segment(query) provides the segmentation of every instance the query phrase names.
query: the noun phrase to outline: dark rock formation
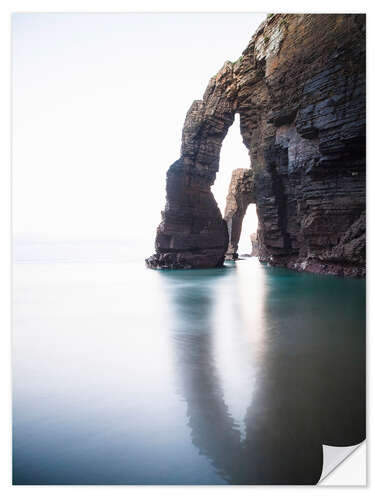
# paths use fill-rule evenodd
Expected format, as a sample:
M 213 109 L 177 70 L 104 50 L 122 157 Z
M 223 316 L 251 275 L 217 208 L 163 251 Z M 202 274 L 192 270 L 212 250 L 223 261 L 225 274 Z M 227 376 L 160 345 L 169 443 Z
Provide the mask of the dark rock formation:
M 233 171 L 226 201 L 226 206 L 224 219 L 227 223 L 229 240 L 228 248 L 226 254 L 226 258 L 234 260 L 238 258 L 238 244 L 241 233 L 243 219 L 249 203 L 255 203 L 254 177 L 252 169 L 242 169 L 240 168 Z
M 269 17 L 259 28 L 240 58 L 234 63 L 227 62 L 215 77 L 211 79 L 202 100 L 194 102 L 187 115 L 182 136 L 181 158 L 169 168 L 167 176 L 167 204 L 156 236 L 156 254 L 146 261 L 150 267 L 159 268 L 213 267 L 222 265 L 228 242 L 227 229 L 210 190 L 218 169 L 221 144 L 237 112 L 240 116 L 241 135 L 250 153 L 254 182 L 254 193 L 259 222 L 258 234 L 260 259 L 271 264 L 299 270 L 353 276 L 365 276 L 365 16 L 357 14 L 301 14 L 286 15 L 276 14 Z
M 233 123 L 236 91 L 233 75 L 233 66 L 229 61 L 216 76 L 211 79 L 202 100 L 194 101 L 186 116 L 182 136 L 181 157 L 167 171 L 167 200 L 165 209 L 162 213 L 162 221 L 158 228 L 155 246 L 157 253 L 145 261 L 152 268 L 168 268 L 172 269 L 185 268 L 220 267 L 223 263 L 228 243 L 227 227 L 210 189 L 215 180 L 218 169 L 221 145 L 229 127 Z

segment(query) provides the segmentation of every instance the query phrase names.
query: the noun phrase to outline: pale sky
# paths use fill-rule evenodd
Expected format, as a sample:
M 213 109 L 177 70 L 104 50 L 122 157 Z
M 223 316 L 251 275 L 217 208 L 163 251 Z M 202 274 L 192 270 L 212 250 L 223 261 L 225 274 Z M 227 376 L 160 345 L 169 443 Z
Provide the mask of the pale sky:
M 186 113 L 193 100 L 201 98 L 210 77 L 215 74 L 227 59 L 236 61 L 266 14 L 237 13 L 231 14 L 154 13 L 149 14 L 13 14 L 13 228 L 17 238 L 28 239 L 101 238 L 153 240 L 165 201 L 165 175 L 168 168 L 179 156 L 182 129 Z M 248 154 L 240 136 L 237 119 L 223 143 L 220 171 L 213 191 L 221 209 L 225 206 L 231 171 L 236 168 L 249 166 Z M 248 233 L 256 229 L 256 218 L 248 216 Z

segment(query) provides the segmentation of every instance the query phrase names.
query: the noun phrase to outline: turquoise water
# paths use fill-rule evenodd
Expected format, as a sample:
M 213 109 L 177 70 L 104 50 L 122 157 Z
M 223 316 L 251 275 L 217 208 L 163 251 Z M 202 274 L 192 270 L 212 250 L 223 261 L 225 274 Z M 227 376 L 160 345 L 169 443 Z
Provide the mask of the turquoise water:
M 13 370 L 14 484 L 312 484 L 318 482 L 322 467 L 322 445 L 347 446 L 363 441 L 365 434 L 365 280 L 319 276 L 266 267 L 253 258 L 226 265 L 225 269 L 185 271 L 150 271 L 140 261 L 106 262 L 20 262 L 14 265 L 13 316 Z

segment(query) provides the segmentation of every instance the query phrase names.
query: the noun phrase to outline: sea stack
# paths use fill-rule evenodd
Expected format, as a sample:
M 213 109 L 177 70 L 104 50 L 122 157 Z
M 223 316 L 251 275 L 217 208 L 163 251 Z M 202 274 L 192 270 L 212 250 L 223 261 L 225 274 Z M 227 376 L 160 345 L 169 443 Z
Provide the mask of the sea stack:
M 156 253 L 145 261 L 149 267 L 159 269 L 221 267 L 228 251 L 234 258 L 240 215 L 226 215 L 223 219 L 211 191 L 218 170 L 221 145 L 236 113 L 240 116 L 241 133 L 251 159 L 251 196 L 256 204 L 259 222 L 258 233 L 259 259 L 272 265 L 320 273 L 350 276 L 365 276 L 365 14 L 272 14 L 262 23 L 236 62 L 227 61 L 215 76 L 211 78 L 202 99 L 193 102 L 187 114 L 182 134 L 181 156 L 167 171 L 167 201 L 156 236 Z M 249 182 L 245 174 L 242 181 Z M 241 191 L 241 181 L 236 187 Z

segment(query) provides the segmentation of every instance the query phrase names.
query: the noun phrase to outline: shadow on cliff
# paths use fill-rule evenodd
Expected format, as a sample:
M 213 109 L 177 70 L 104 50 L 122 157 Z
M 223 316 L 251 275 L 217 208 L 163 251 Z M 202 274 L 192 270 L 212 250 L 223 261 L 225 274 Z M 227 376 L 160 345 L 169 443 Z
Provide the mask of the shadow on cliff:
M 250 325 L 243 317 L 249 304 L 242 294 L 242 305 L 238 303 L 240 274 L 245 268 L 243 264 L 222 270 L 160 272 L 160 278 L 171 309 L 172 324 L 171 339 L 182 396 L 187 404 L 188 419 L 193 443 L 212 463 L 220 476 L 230 484 L 315 484 L 319 480 L 322 469 L 322 443 L 334 446 L 349 446 L 362 441 L 365 436 L 365 357 L 364 290 L 360 281 L 350 280 L 347 293 L 343 293 L 343 279 L 299 274 L 283 270 L 262 268 L 264 292 L 261 299 L 249 313 Z M 220 302 L 220 315 L 226 315 L 225 308 L 234 308 L 237 319 L 232 329 L 227 330 L 227 336 L 236 335 L 243 329 L 248 340 L 247 349 L 252 352 L 249 361 L 255 374 L 255 388 L 250 398 L 250 389 L 237 396 L 249 402 L 244 420 L 245 438 L 241 437 L 239 427 L 225 398 L 215 344 L 218 333 L 218 296 L 222 289 L 231 300 Z M 324 302 L 331 312 L 327 317 Z

